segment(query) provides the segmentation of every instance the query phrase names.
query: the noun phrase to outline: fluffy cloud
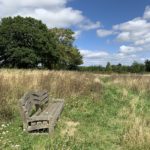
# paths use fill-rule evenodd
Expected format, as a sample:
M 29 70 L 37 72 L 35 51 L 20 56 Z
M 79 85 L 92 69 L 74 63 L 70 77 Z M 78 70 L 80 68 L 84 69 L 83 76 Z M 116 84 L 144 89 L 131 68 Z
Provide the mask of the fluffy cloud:
M 149 50 L 150 44 L 150 6 L 147 6 L 144 13 L 142 17 L 138 17 L 123 23 L 115 25 L 112 28 L 112 30 L 97 30 L 97 34 L 99 37 L 103 37 L 108 36 L 114 34 L 116 34 L 116 37 L 117 41 L 121 42 L 125 42 L 127 44 L 120 46 L 119 53 L 127 54 L 136 53 Z
M 84 64 L 85 66 L 94 65 L 101 65 L 99 64 L 104 65 L 106 65 L 106 62 L 105 59 L 106 61 L 109 56 L 109 53 L 105 51 L 101 51 L 95 50 L 94 51 L 90 50 L 82 50 L 84 49 L 80 50 L 80 52 L 83 57 Z
M 91 20 L 86 19 L 88 20 L 86 20 L 81 24 L 78 26 L 83 30 L 90 30 L 99 28 L 101 25 L 101 23 L 99 21 L 95 22 L 96 23 L 89 21 Z
M 78 31 L 74 31 L 74 35 L 73 35 L 75 39 L 78 39 L 82 32 L 81 30 L 76 30 Z
M 125 65 L 130 65 L 134 62 L 132 61 L 144 62 L 146 58 L 142 57 L 147 54 L 144 54 L 149 51 L 150 45 L 150 6 L 149 6 L 147 7 L 146 7 L 145 11 L 142 17 L 138 17 L 123 23 L 118 24 L 113 26 L 111 30 L 109 30 L 101 29 L 97 30 L 97 35 L 100 37 L 104 37 L 112 35 L 116 35 L 116 38 L 118 42 L 122 42 L 123 43 L 120 47 L 116 53 L 111 54 L 104 51 L 101 52 L 97 51 L 91 51 L 81 50 L 81 54 L 83 54 L 84 62 L 85 65 L 98 65 L 100 64 L 105 66 L 109 60 L 112 64 L 116 64 L 121 63 Z
M 87 23 L 86 21 L 87 19 L 84 15 L 83 17 L 82 11 L 76 10 L 71 7 L 67 7 L 67 5 L 66 5 L 70 0 L 26 0 L 0 0 L 0 18 L 8 16 L 15 16 L 20 15 L 25 17 L 28 16 L 36 18 L 41 20 L 49 26 L 47 27 L 69 27 L 73 25 L 81 25 L 85 23 L 86 22 L 87 28 L 88 29 L 92 29 L 96 27 L 99 23 L 97 22 L 95 23 L 89 20 Z
M 35 7 L 39 6 L 37 7 L 44 6 L 56 6 L 60 5 L 58 6 L 66 4 L 68 0 L 54 0 L 56 1 L 50 0 L 41 0 L 43 1 L 35 0 L 30 1 L 32 0 L 14 0 L 16 1 L 10 0 L 0 0 L 1 4 L 3 4 L 5 6 L 10 6 L 14 5 L 18 6 L 17 5 L 22 7 L 26 6 L 24 7 L 28 6 Z
M 144 18 L 146 19 L 150 19 L 150 6 L 147 6 L 144 13 Z
M 81 12 L 77 10 L 73 10 L 72 8 L 58 9 L 57 12 L 49 10 L 47 10 L 42 8 L 39 8 L 35 9 L 31 11 L 27 10 L 23 10 L 22 12 L 15 14 L 16 15 L 14 16 L 19 15 L 26 17 L 24 16 L 30 16 L 34 18 L 40 19 L 41 20 L 45 23 L 50 27 L 69 27 L 69 26 L 77 24 L 83 20 L 83 16 L 80 14 L 82 14 Z M 67 15 L 70 14 L 69 16 Z
M 119 52 L 123 54 L 129 54 L 137 52 L 144 50 L 143 49 L 139 47 L 135 47 L 122 45 L 120 48 Z
M 150 42 L 150 8 L 149 6 L 147 7 L 146 8 L 143 17 L 139 17 L 124 23 L 113 26 L 113 30 L 118 31 L 117 40 L 123 42 L 127 42 L 130 44 L 121 46 L 119 51 L 126 54 L 129 53 L 136 53 L 149 50 Z
M 117 25 L 114 26 L 113 29 L 118 31 L 119 33 L 117 37 L 118 40 L 120 41 L 127 42 L 131 42 L 135 45 L 142 45 L 150 42 L 150 33 L 149 35 L 150 29 L 150 22 L 142 18 L 137 18 L 135 19 L 134 19 L 130 21 Z
M 83 55 L 84 65 L 84 66 L 95 65 L 100 65 L 104 66 L 108 63 L 106 62 L 111 62 L 113 64 L 117 64 L 121 63 L 125 65 L 131 65 L 134 61 L 143 62 L 145 61 L 145 58 L 142 58 L 142 59 L 138 56 L 134 54 L 130 54 L 126 55 L 126 54 L 120 52 L 118 53 L 114 53 L 112 54 L 105 51 L 100 51 L 84 50 L 80 50 L 81 54 Z
M 87 58 L 90 59 L 99 59 L 105 57 L 109 55 L 107 52 L 103 51 L 96 51 L 84 50 L 80 50 L 81 55 L 83 55 L 83 57 L 87 59 Z
M 105 37 L 113 34 L 115 33 L 111 30 L 108 30 L 100 29 L 98 30 L 97 31 L 97 35 L 100 37 Z

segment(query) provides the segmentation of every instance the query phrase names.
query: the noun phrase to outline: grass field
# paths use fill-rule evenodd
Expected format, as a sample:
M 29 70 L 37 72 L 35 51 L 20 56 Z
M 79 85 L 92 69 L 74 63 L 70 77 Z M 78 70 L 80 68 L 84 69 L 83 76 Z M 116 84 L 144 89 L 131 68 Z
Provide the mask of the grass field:
M 98 74 L 75 72 L 56 71 L 8 70 L 0 70 L 0 145 L 0 149 L 5 150 L 46 150 L 150 150 L 150 76 L 102 76 Z M 33 135 L 23 132 L 22 127 L 22 121 L 19 114 L 18 101 L 25 92 L 31 90 L 39 90 L 42 89 L 46 89 L 49 91 L 49 95 L 58 98 L 65 98 L 65 105 L 64 110 L 58 122 L 54 132 L 51 136 L 47 135 Z

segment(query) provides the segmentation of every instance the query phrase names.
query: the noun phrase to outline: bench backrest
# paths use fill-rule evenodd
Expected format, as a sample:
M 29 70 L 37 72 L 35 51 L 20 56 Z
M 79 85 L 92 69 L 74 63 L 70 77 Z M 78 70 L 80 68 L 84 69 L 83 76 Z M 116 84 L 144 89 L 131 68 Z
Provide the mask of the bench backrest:
M 21 114 L 24 121 L 28 121 L 27 120 L 30 116 L 33 110 L 34 107 L 35 111 L 35 112 L 39 110 L 37 109 L 41 109 L 41 106 L 48 102 L 49 98 L 48 97 L 48 92 L 46 91 L 41 91 L 37 92 L 29 92 L 25 94 L 24 95 L 21 99 L 20 102 Z
M 45 90 L 46 91 L 33 92 L 32 95 L 32 99 L 34 104 L 38 105 L 42 105 L 48 102 L 49 98 L 48 92 Z

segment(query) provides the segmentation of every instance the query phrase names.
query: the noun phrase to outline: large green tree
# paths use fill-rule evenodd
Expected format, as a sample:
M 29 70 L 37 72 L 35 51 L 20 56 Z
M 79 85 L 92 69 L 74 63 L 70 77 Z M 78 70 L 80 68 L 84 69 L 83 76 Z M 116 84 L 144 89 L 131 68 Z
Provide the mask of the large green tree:
M 47 68 L 52 69 L 58 68 L 62 69 L 63 68 L 67 69 L 74 68 L 78 65 L 82 64 L 82 56 L 81 56 L 79 51 L 73 44 L 74 40 L 73 36 L 74 32 L 72 30 L 68 29 L 59 29 L 55 28 L 49 30 L 45 24 L 44 24 L 40 21 L 30 17 L 23 18 L 23 17 L 18 16 L 16 17 L 11 17 L 3 18 L 0 23 L 0 65 L 1 67 L 20 68 L 34 68 L 38 66 L 40 64 L 43 68 Z
M 44 67 L 51 68 L 52 64 L 56 63 L 58 58 L 56 50 L 56 43 L 53 34 L 49 34 L 47 26 L 40 21 L 29 17 L 24 18 L 19 16 L 13 18 L 12 17 L 4 18 L 1 20 L 0 25 L 0 62 L 1 66 L 6 67 L 30 68 L 38 67 L 36 66 L 41 63 Z

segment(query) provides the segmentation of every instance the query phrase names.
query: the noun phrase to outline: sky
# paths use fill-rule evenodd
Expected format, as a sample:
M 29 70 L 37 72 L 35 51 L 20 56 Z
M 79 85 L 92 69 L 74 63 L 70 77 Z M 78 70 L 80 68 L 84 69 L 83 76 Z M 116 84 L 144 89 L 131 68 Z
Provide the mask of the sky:
M 146 59 L 150 59 L 150 0 L 41 0 L 0 0 L 0 19 L 4 17 L 11 16 L 15 16 L 19 15 L 24 17 L 29 16 L 38 19 L 42 20 L 49 28 L 57 27 L 70 28 L 75 32 L 74 36 L 76 40 L 74 44 L 79 50 L 83 56 L 84 66 L 95 65 L 100 65 L 105 66 L 109 62 L 112 64 L 116 64 L 121 63 L 125 65 L 129 65 L 133 63 L 133 61 L 137 61 L 142 64 Z

